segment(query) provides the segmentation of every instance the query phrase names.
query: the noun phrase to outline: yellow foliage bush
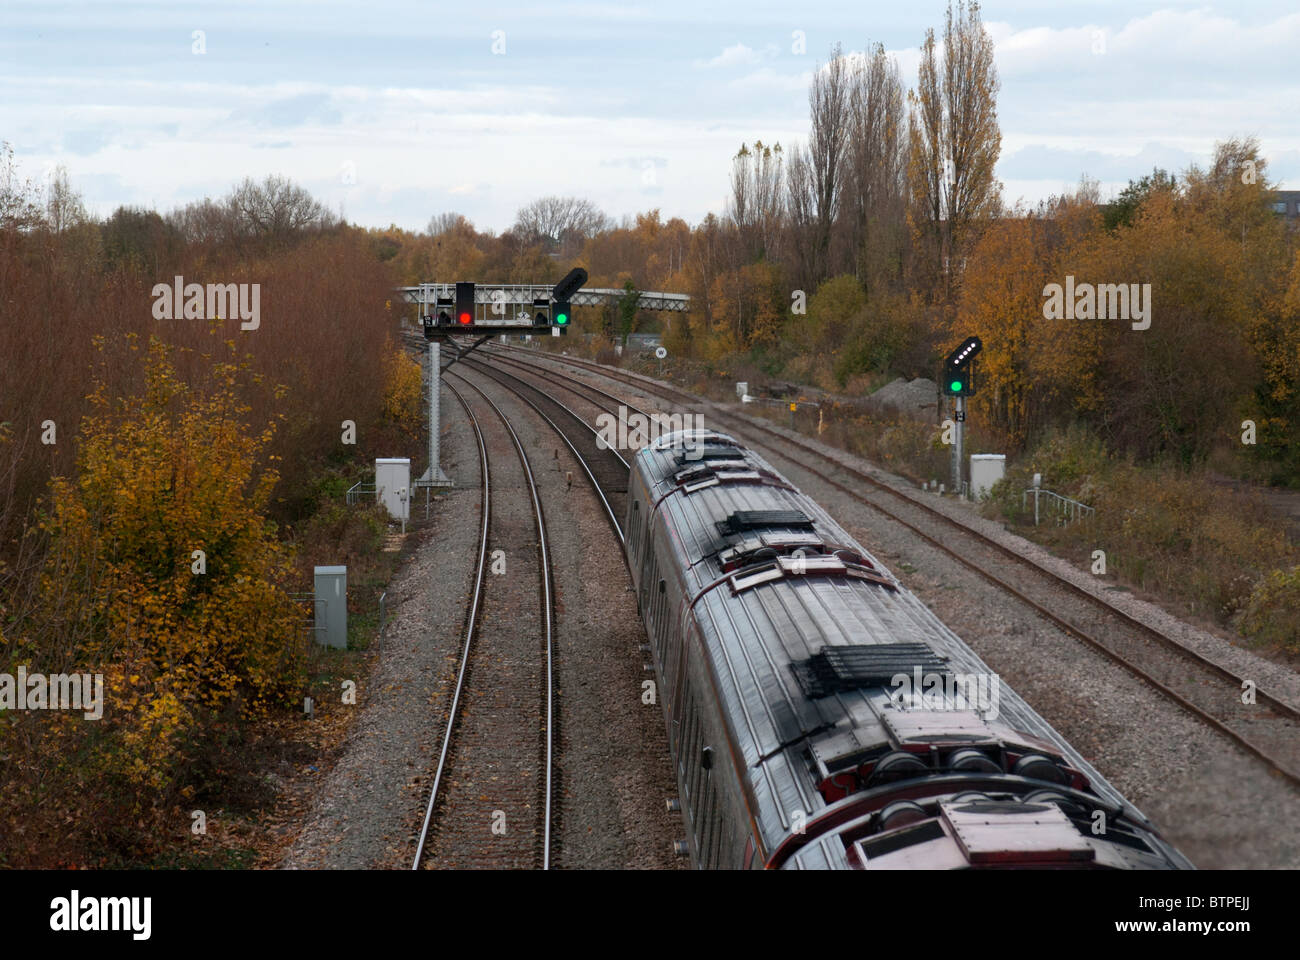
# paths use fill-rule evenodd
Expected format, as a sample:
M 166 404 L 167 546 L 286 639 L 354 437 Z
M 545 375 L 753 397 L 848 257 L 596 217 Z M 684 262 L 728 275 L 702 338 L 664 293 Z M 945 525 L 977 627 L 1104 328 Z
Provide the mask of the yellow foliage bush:
M 1279 644 L 1294 652 L 1300 652 L 1300 564 L 1287 570 L 1275 570 L 1258 582 L 1251 593 L 1240 616 L 1239 627 L 1243 634 L 1261 642 Z
M 422 392 L 422 373 L 420 365 L 403 350 L 389 342 L 385 352 L 384 375 L 383 411 L 384 417 L 395 423 L 408 423 L 419 418 Z
M 247 367 L 227 340 L 230 359 L 211 363 L 211 383 L 196 390 L 178 378 L 165 346 L 155 338 L 147 350 L 143 396 L 110 402 L 101 380 L 90 397 L 92 408 L 81 427 L 77 476 L 52 480 L 50 507 L 42 523 L 52 542 L 40 586 L 48 616 L 58 623 L 63 650 L 42 652 L 44 657 L 105 675 L 105 730 L 95 731 L 93 757 L 101 771 L 139 788 L 162 789 L 185 756 L 184 745 L 193 728 L 223 709 L 250 716 L 295 699 L 306 647 L 301 614 L 283 589 L 291 574 L 291 558 L 264 517 L 277 472 L 258 469 L 259 458 L 272 436 L 272 427 L 253 435 L 244 423 L 248 408 L 237 399 L 236 383 Z

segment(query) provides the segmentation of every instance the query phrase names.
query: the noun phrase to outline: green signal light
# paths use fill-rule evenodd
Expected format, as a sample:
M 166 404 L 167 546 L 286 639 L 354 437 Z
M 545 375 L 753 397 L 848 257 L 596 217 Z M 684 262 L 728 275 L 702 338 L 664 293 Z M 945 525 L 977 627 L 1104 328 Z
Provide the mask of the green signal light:
M 555 318 L 557 325 L 563 325 L 567 324 L 568 320 L 567 314 L 563 313 L 558 313 Z
M 962 389 L 963 385 L 961 381 L 953 381 L 950 385 L 950 389 L 954 392 L 958 392 Z

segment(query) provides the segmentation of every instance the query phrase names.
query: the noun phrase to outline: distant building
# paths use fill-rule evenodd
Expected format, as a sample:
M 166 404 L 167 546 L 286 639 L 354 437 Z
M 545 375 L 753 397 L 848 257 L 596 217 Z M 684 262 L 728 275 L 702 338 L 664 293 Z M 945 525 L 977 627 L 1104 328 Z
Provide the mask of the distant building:
M 1292 225 L 1300 224 L 1300 190 L 1278 190 L 1273 192 L 1272 208 L 1274 212 L 1281 215 Z

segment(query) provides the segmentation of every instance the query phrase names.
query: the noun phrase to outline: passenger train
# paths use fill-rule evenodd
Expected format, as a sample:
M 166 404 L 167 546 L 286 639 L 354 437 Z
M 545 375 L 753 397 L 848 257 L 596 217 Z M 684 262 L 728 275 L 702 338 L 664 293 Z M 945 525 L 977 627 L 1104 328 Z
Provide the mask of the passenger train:
M 700 868 L 836 869 L 997 868 L 1186 869 L 1192 866 L 1148 821 L 867 550 L 760 456 L 729 436 L 711 431 L 681 431 L 641 448 L 631 467 L 625 530 L 628 561 L 653 655 L 693 863 Z

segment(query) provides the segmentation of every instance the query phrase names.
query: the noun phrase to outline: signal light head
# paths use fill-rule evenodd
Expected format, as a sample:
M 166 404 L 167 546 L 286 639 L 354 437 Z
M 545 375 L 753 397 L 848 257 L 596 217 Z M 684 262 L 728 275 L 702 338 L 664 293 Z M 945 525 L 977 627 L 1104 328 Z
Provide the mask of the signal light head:
M 475 283 L 460 281 L 455 283 L 455 295 L 454 300 L 455 316 L 460 325 L 470 325 L 474 322 L 475 308 Z

